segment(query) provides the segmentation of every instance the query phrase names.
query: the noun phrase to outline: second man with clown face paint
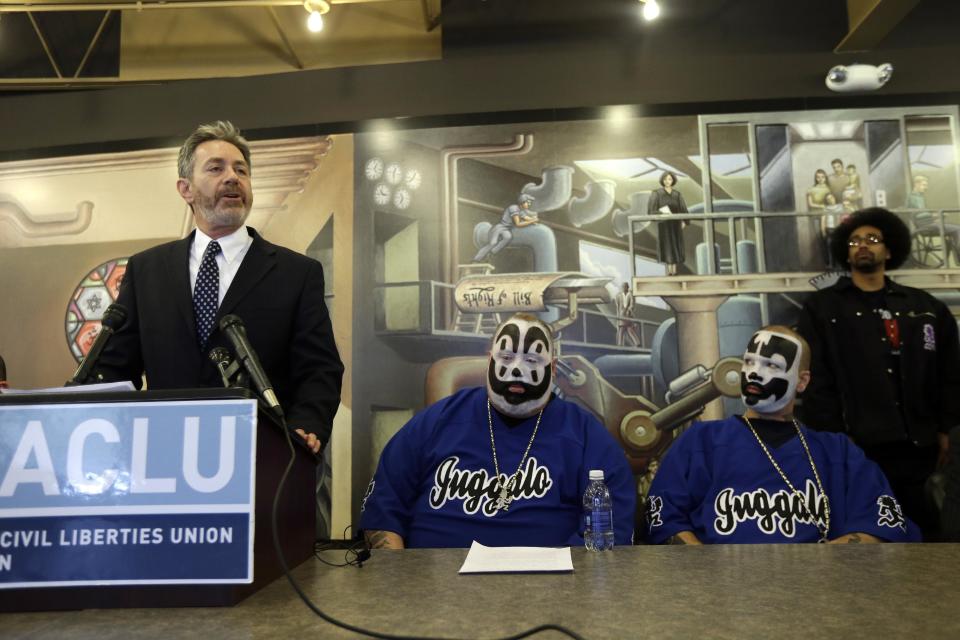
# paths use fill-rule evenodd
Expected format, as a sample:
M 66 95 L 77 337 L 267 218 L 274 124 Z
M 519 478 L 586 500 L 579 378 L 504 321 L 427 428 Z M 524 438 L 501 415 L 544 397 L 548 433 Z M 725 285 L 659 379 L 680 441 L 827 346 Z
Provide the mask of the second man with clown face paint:
M 746 407 L 745 414 L 727 419 L 697 423 L 681 435 L 664 457 L 648 494 L 647 518 L 650 542 L 685 544 L 720 543 L 834 542 L 846 543 L 919 540 L 919 529 L 904 515 L 880 469 L 843 435 L 812 431 L 792 417 L 795 398 L 810 382 L 810 351 L 804 340 L 788 327 L 770 326 L 755 333 L 748 344 L 741 373 L 741 395 Z
M 462 390 L 426 408 L 403 427 L 386 446 L 361 508 L 361 526 L 373 548 L 436 547 L 467 547 L 475 540 L 487 546 L 551 546 L 582 545 L 581 499 L 591 469 L 602 469 L 613 500 L 616 544 L 631 544 L 636 493 L 633 476 L 623 450 L 593 415 L 578 406 L 553 395 L 555 364 L 553 337 L 548 326 L 532 315 L 516 314 L 496 329 L 486 370 L 486 386 Z

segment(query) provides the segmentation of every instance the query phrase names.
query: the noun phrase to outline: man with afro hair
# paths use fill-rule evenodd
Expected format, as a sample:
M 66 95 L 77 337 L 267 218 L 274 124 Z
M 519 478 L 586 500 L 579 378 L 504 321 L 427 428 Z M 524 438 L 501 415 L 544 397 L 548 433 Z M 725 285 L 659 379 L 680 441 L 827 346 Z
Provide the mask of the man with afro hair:
M 874 206 L 856 212 L 835 229 L 831 237 L 831 251 L 837 264 L 849 264 L 850 276 L 808 297 L 801 312 L 797 329 L 812 347 L 811 383 L 802 396 L 801 417 L 816 429 L 844 432 L 884 471 L 907 516 L 919 524 L 927 540 L 935 535 L 938 520 L 926 505 L 923 486 L 932 472 L 949 458 L 949 431 L 960 422 L 960 348 L 957 325 L 947 306 L 923 290 L 896 284 L 885 273 L 902 265 L 910 251 L 910 230 L 893 212 Z

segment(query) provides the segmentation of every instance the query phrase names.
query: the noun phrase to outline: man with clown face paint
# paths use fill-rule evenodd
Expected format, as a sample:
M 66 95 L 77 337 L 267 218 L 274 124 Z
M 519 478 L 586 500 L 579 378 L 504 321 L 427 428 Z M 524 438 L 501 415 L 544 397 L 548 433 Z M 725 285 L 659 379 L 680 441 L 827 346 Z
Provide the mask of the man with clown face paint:
M 810 350 L 804 339 L 788 327 L 773 325 L 757 331 L 748 342 L 741 371 L 741 396 L 747 410 L 740 416 L 694 424 L 677 439 L 663 459 L 648 495 L 647 518 L 650 542 L 682 544 L 809 542 L 856 543 L 920 540 L 919 528 L 903 514 L 881 470 L 843 435 L 813 431 L 800 423 L 792 416 L 797 393 L 802 392 L 810 382 Z
M 548 402 L 552 388 L 552 378 L 555 361 L 550 330 L 540 321 L 528 316 L 516 316 L 501 327 L 495 336 L 488 368 L 487 389 L 490 402 L 501 414 L 514 418 L 526 418 L 539 412 Z
M 780 333 L 768 330 L 760 330 L 751 338 L 743 358 L 744 364 L 741 373 L 741 396 L 750 413 L 769 416 L 789 415 L 796 394 L 808 385 L 810 377 L 809 371 L 805 370 L 801 376 L 801 354 L 804 348 L 798 338 L 784 332 Z M 809 367 L 809 358 L 805 361 Z
M 613 500 L 616 545 L 632 543 L 636 489 L 632 473 L 622 448 L 591 413 L 554 395 L 555 359 L 554 341 L 550 327 L 532 315 L 516 314 L 496 329 L 486 369 L 486 387 L 466 388 L 428 407 L 403 426 L 385 447 L 362 504 L 361 528 L 373 548 L 438 547 L 467 547 L 475 540 L 487 546 L 553 546 L 582 545 L 581 500 L 591 469 L 602 469 Z

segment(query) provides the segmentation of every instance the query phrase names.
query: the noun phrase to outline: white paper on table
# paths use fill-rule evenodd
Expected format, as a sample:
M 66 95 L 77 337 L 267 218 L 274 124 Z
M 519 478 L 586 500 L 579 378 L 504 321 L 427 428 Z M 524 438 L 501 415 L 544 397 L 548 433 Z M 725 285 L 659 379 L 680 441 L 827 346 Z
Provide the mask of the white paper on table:
M 460 574 L 469 573 L 547 572 L 573 572 L 571 551 L 569 547 L 559 548 L 529 547 L 488 547 L 474 541 L 459 572 Z
M 122 381 L 120 382 L 97 383 L 93 384 L 58 387 L 31 389 L 6 389 L 0 390 L 0 393 L 11 395 L 30 394 L 51 394 L 99 392 L 130 391 L 137 390 L 131 381 Z

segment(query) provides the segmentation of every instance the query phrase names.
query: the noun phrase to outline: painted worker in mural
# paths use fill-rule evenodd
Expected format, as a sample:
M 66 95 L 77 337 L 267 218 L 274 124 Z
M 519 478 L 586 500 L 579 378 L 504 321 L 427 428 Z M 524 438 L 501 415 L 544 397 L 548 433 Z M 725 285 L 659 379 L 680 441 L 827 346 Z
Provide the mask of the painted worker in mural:
M 936 516 L 927 506 L 924 484 L 937 467 L 945 463 L 950 453 L 948 431 L 960 424 L 960 347 L 956 322 L 947 306 L 925 291 L 895 283 L 886 274 L 907 259 L 911 243 L 909 229 L 894 213 L 874 206 L 855 213 L 835 230 L 831 245 L 836 259 L 850 266 L 850 277 L 842 277 L 835 285 L 810 295 L 802 309 L 797 328 L 813 348 L 812 381 L 802 396 L 800 413 L 806 422 L 819 429 L 845 433 L 882 468 L 907 516 L 918 523 L 928 539 L 936 534 Z
M 553 336 L 549 327 L 535 316 L 517 313 L 495 330 L 488 365 L 486 386 L 461 390 L 423 410 L 401 428 L 386 445 L 361 506 L 361 529 L 373 548 L 442 547 L 469 547 L 474 540 L 488 546 L 555 546 L 582 545 L 581 501 L 591 469 L 601 469 L 612 497 L 616 545 L 631 545 L 636 495 L 634 479 L 623 449 L 591 413 L 553 394 L 556 359 Z
M 658 245 L 658 262 L 666 265 L 667 275 L 676 275 L 679 266 L 685 262 L 685 249 L 683 235 L 683 230 L 687 225 L 687 221 L 668 221 L 657 223 Z M 681 193 L 676 187 L 678 181 L 676 175 L 670 171 L 664 171 L 659 180 L 661 187 L 651 193 L 648 203 L 648 215 L 664 215 L 684 213 L 688 212 L 687 206 Z
M 491 255 L 496 255 L 513 241 L 513 230 L 540 223 L 536 212 L 530 210 L 531 206 L 535 201 L 535 197 L 525 194 L 520 194 L 516 203 L 510 205 L 504 209 L 500 221 L 490 229 L 487 244 L 479 250 L 472 262 L 481 262 Z
M 618 346 L 626 345 L 628 336 L 634 347 L 640 346 L 641 340 L 636 328 L 636 322 L 632 320 L 634 308 L 634 298 L 628 282 L 623 282 L 621 291 L 616 294 L 615 300 L 618 318 L 617 343 Z
M 741 372 L 741 391 L 745 414 L 694 424 L 678 438 L 664 456 L 648 494 L 646 515 L 651 543 L 695 544 L 716 543 L 802 543 L 806 542 L 861 543 L 919 541 L 918 528 L 905 517 L 883 473 L 845 435 L 815 431 L 800 423 L 793 415 L 796 394 L 810 384 L 810 349 L 801 336 L 787 327 L 774 325 L 756 331 L 746 347 Z
M 98 371 L 106 381 L 131 380 L 139 389 L 144 374 L 150 390 L 223 386 L 219 372 L 207 354 L 217 346 L 233 350 L 217 324 L 225 314 L 234 314 L 243 320 L 247 336 L 275 390 L 288 422 L 316 453 L 328 439 L 339 402 L 343 369 L 334 340 L 328 311 L 324 303 L 323 266 L 313 259 L 267 242 L 253 229 L 244 225 L 253 204 L 250 151 L 246 140 L 232 123 L 220 121 L 198 127 L 186 140 L 179 153 L 177 190 L 192 212 L 196 230 L 183 239 L 153 247 L 130 258 L 116 302 L 126 308 L 128 320 L 109 341 L 99 361 Z

